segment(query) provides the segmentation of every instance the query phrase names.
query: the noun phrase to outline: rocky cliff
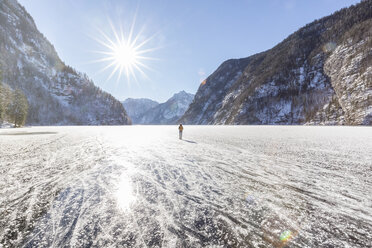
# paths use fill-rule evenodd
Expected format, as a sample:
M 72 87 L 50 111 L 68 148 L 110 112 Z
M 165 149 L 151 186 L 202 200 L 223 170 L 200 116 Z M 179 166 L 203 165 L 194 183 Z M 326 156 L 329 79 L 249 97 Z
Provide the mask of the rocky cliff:
M 130 120 L 121 103 L 109 94 L 96 87 L 92 81 L 86 76 L 65 65 L 58 56 L 53 46 L 38 30 L 32 18 L 16 0 L 0 0 L 0 66 L 4 83 L 13 89 L 21 89 L 25 94 L 29 103 L 29 108 L 27 124 L 38 125 L 73 125 L 130 124 Z
M 181 119 L 182 122 L 190 124 L 277 124 L 372 125 L 372 0 L 365 0 L 358 4 L 341 10 L 331 15 L 315 21 L 298 30 L 272 49 L 243 59 L 234 59 L 226 61 L 201 84 L 192 103 Z

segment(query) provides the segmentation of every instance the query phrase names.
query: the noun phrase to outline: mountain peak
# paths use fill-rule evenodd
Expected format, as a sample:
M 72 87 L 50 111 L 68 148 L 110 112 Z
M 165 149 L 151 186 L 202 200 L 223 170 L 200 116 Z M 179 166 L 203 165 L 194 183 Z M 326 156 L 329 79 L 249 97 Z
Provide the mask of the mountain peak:
M 189 97 L 193 98 L 194 94 L 188 93 L 184 90 L 183 90 L 179 92 L 174 94 L 171 98 L 171 99 L 174 98 L 186 97 L 191 98 Z

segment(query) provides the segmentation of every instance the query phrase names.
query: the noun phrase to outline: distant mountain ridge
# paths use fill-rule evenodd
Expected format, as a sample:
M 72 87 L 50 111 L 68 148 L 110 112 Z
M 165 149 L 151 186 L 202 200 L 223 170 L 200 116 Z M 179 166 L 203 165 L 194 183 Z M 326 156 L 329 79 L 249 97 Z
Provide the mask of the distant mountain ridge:
M 83 74 L 66 65 L 58 56 L 53 46 L 38 30 L 32 18 L 16 0 L 0 0 L 0 68 L 2 72 L 3 83 L 14 89 L 21 89 L 27 97 L 29 104 L 29 110 L 26 124 L 37 125 L 81 125 L 130 124 L 130 120 L 122 104 L 111 95 L 103 91 L 94 85 L 93 81 Z
M 153 108 L 159 105 L 159 103 L 150 99 L 144 98 L 135 99 L 131 98 L 129 98 L 122 102 L 122 103 L 131 119 L 133 123 L 134 124 L 139 123 L 144 113 L 146 113 L 148 110 Z
M 195 95 L 182 91 L 175 94 L 169 99 L 165 102 L 160 104 L 156 102 L 149 99 L 126 99 L 123 103 L 124 107 L 128 110 L 128 113 L 132 120 L 134 124 L 173 124 L 177 123 L 179 119 L 185 112 L 189 105 L 192 101 Z
M 227 60 L 201 84 L 192 103 L 181 119 L 182 122 L 189 124 L 309 124 L 332 125 L 372 125 L 372 0 L 365 0 L 356 5 L 343 9 L 331 15 L 315 21 L 298 30 L 276 46 L 269 50 L 246 58 Z

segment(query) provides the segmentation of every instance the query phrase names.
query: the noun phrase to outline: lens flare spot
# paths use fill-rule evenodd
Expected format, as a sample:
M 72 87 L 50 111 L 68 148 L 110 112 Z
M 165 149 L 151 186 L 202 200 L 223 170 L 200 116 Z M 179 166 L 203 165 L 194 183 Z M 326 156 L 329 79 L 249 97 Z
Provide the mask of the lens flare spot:
M 245 201 L 248 206 L 254 206 L 256 205 L 256 201 L 254 196 L 253 195 L 249 195 L 245 197 Z
M 337 46 L 338 45 L 334 42 L 330 42 L 326 43 L 323 47 L 323 51 L 326 53 L 329 53 L 335 50 Z
M 292 232 L 289 230 L 287 230 L 283 232 L 282 233 L 280 236 L 280 240 L 283 241 L 288 241 L 292 236 Z

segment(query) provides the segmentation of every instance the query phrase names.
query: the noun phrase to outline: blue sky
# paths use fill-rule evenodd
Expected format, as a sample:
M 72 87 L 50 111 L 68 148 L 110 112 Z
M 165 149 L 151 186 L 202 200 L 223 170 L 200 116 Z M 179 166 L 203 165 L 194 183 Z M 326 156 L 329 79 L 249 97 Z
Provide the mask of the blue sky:
M 201 81 L 214 71 L 226 59 L 246 57 L 271 48 L 301 27 L 312 21 L 333 13 L 335 11 L 359 2 L 359 0 L 238 0 L 234 1 L 210 0 L 156 0 L 128 1 L 122 0 L 18 0 L 34 18 L 38 28 L 53 44 L 62 60 L 67 64 L 84 73 L 94 80 L 95 84 L 113 95 L 120 100 L 130 97 L 135 98 L 149 98 L 162 102 L 171 97 L 174 93 L 184 90 L 191 93 L 195 93 Z M 108 62 L 92 63 L 106 56 L 95 52 L 108 50 L 96 40 L 104 40 L 102 33 L 114 40 L 114 36 L 110 24 L 110 20 L 116 29 L 123 28 L 125 35 L 135 19 L 133 35 L 139 34 L 138 42 L 150 39 L 141 49 L 150 51 L 143 55 L 154 59 L 141 61 L 147 66 L 142 68 L 146 75 L 136 72 L 136 79 L 123 76 L 118 79 L 117 74 L 108 80 L 112 67 L 100 73 Z

